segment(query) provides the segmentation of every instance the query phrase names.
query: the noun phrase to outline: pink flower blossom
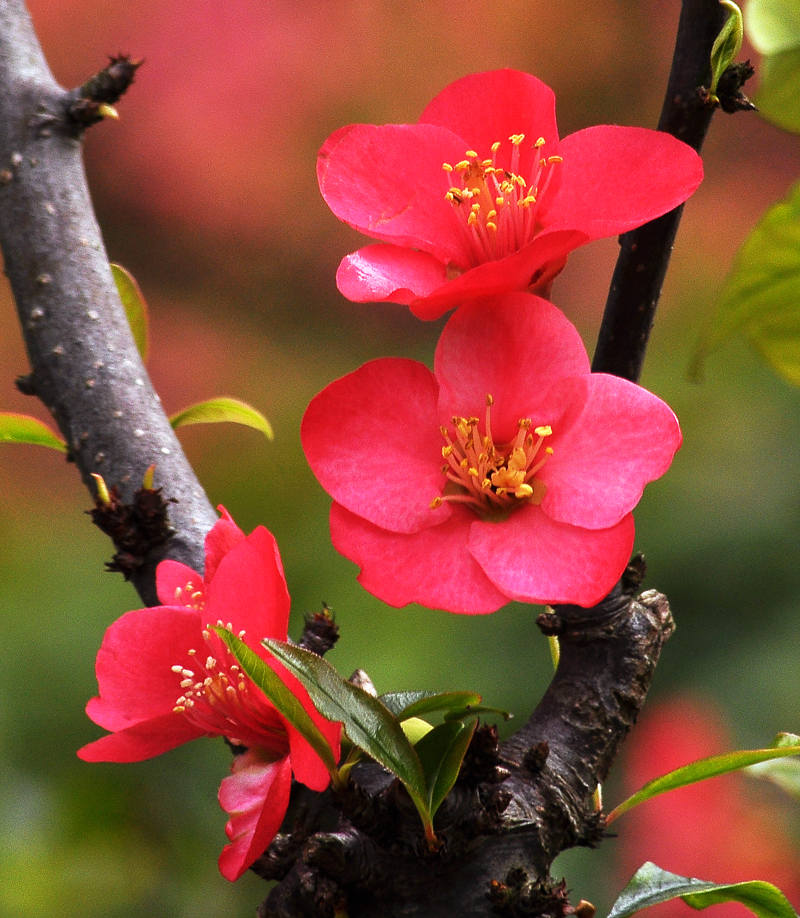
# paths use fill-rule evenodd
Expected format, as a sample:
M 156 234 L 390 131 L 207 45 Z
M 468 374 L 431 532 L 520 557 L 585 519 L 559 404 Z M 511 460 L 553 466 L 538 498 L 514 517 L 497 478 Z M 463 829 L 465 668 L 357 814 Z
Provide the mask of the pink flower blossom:
M 236 633 L 275 670 L 300 700 L 338 756 L 341 725 L 325 720 L 313 706 L 304 689 L 259 644 L 264 637 L 286 640 L 290 601 L 274 536 L 262 526 L 246 537 L 225 511 L 206 538 L 205 578 L 181 563 L 166 560 L 157 567 L 157 592 L 164 605 L 128 612 L 108 628 L 98 653 L 96 667 L 100 695 L 88 701 L 87 715 L 111 733 L 79 749 L 78 756 L 86 761 L 134 762 L 152 757 L 198 737 L 220 735 L 248 749 L 233 759 L 232 774 L 222 780 L 218 801 L 230 817 L 225 829 L 230 841 L 219 858 L 220 871 L 228 880 L 235 880 L 262 854 L 280 827 L 288 805 L 292 775 L 312 789 L 322 791 L 330 782 L 326 767 L 307 741 L 280 715 L 254 683 L 241 670 L 212 626 L 221 622 Z
M 330 521 L 334 547 L 361 567 L 360 582 L 369 591 L 395 607 L 412 602 L 460 613 L 490 613 L 510 600 L 592 606 L 610 591 L 628 562 L 634 540 L 633 510 L 646 483 L 664 474 L 682 440 L 678 423 L 669 406 L 641 387 L 614 376 L 590 373 L 588 357 L 577 331 L 553 304 L 527 293 L 512 293 L 459 308 L 445 327 L 436 350 L 434 370 L 408 359 L 379 359 L 332 383 L 312 400 L 303 420 L 301 434 L 309 466 L 334 500 Z
M 640 128 L 603 125 L 584 129 L 559 140 L 553 91 L 533 76 L 511 69 L 469 75 L 449 85 L 429 103 L 417 124 L 349 125 L 331 134 L 320 151 L 317 171 L 322 196 L 339 219 L 384 244 L 367 246 L 345 257 L 336 273 L 339 290 L 350 300 L 404 302 L 421 319 L 432 319 L 472 298 L 525 289 L 547 295 L 569 252 L 589 241 L 627 231 L 665 213 L 684 202 L 702 181 L 701 158 L 687 145 L 664 133 Z

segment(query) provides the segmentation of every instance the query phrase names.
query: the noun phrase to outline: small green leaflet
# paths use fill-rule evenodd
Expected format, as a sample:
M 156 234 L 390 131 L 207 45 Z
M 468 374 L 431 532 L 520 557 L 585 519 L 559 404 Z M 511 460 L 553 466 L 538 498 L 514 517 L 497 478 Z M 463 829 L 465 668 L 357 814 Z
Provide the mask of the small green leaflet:
M 321 758 L 332 777 L 334 783 L 338 783 L 338 772 L 332 749 L 298 699 L 274 671 L 249 647 L 235 635 L 221 626 L 215 626 L 214 630 L 222 639 L 236 658 L 246 675 L 260 688 L 283 717 L 299 731 Z
M 424 768 L 428 792 L 428 804 L 432 818 L 456 781 L 465 755 L 477 725 L 477 720 L 473 717 L 470 722 L 450 720 L 436 726 L 416 743 L 415 748 Z
M 741 248 L 723 288 L 714 320 L 699 344 L 692 361 L 691 374 L 697 378 L 707 355 L 737 333 L 742 333 L 782 377 L 800 386 L 800 183 L 797 183 L 786 199 L 771 207 L 753 230 Z
M 692 878 L 682 877 L 668 872 L 647 861 L 635 874 L 613 905 L 607 918 L 627 918 L 642 909 L 680 897 L 686 903 L 696 909 L 703 909 L 709 906 L 731 901 L 738 902 L 748 908 L 759 918 L 797 918 L 797 914 L 782 892 L 777 887 L 762 881 L 754 881 L 724 885 Z
M 274 436 L 272 428 L 268 420 L 259 411 L 243 401 L 230 397 L 218 397 L 194 404 L 178 412 L 170 417 L 170 422 L 173 428 L 197 424 L 228 422 L 237 423 L 254 429 L 261 432 L 271 441 Z
M 720 78 L 727 68 L 734 63 L 741 49 L 743 34 L 742 14 L 737 4 L 729 0 L 720 0 L 721 5 L 725 7 L 728 12 L 728 16 L 721 30 L 713 44 L 710 56 L 712 78 L 709 90 L 712 95 L 716 92 Z
M 784 739 L 788 734 L 779 734 L 771 747 L 753 750 L 742 750 L 702 759 L 676 769 L 647 783 L 638 791 L 617 806 L 607 817 L 607 825 L 635 806 L 663 793 L 772 759 L 800 754 L 800 744 L 786 745 Z M 798 738 L 789 733 L 794 740 Z
M 143 362 L 147 360 L 149 345 L 149 325 L 148 308 L 138 284 L 131 274 L 119 264 L 111 263 L 112 275 L 122 302 L 133 337 Z
M 745 29 L 755 48 L 764 56 L 759 69 L 759 88 L 755 101 L 761 114 L 784 130 L 800 133 L 800 106 L 796 103 L 800 95 L 800 6 L 796 0 L 750 0 L 745 8 Z
M 266 638 L 262 644 L 294 675 L 302 682 L 315 705 L 323 716 L 343 722 L 344 728 L 351 741 L 397 777 L 405 787 L 420 814 L 428 840 L 434 839 L 426 778 L 419 756 L 403 731 L 397 718 L 378 699 L 344 679 L 323 658 L 295 645 Z
M 35 418 L 27 415 L 8 412 L 0 412 L 0 443 L 21 443 L 44 446 L 62 452 L 66 452 L 66 443 L 49 426 Z

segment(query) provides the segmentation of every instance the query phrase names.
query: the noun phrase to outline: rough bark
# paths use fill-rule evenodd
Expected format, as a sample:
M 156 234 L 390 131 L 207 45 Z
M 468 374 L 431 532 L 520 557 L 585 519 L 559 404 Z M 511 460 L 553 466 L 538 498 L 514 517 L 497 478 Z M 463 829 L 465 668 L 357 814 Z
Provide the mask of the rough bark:
M 149 551 L 145 563 L 130 576 L 145 603 L 155 604 L 154 573 L 156 563 L 168 556 L 203 570 L 203 539 L 216 517 L 171 428 L 134 344 L 113 278 L 88 191 L 82 160 L 81 135 L 87 121 L 79 115 L 81 92 L 61 89 L 49 71 L 22 0 L 8 0 L 0 5 L 0 242 L 30 360 L 30 373 L 20 382 L 25 391 L 37 395 L 51 412 L 86 485 L 95 493 L 91 473 L 101 474 L 109 486 L 118 485 L 123 502 L 131 502 L 147 467 L 156 463 L 155 482 L 169 502 L 168 513 L 174 537 Z
M 423 849 L 419 819 L 402 790 L 377 766 L 356 766 L 350 786 L 339 795 L 311 796 L 299 788 L 286 825 L 292 833 L 278 836 L 254 869 L 266 878 L 280 880 L 258 912 L 264 918 L 331 918 L 339 913 L 354 918 L 487 918 L 491 916 L 565 916 L 573 913 L 564 887 L 550 878 L 550 865 L 559 852 L 576 845 L 596 846 L 604 835 L 604 817 L 595 809 L 593 796 L 597 783 L 603 780 L 644 701 L 663 645 L 674 627 L 665 596 L 651 591 L 634 598 L 644 569 L 633 564 L 611 595 L 595 608 L 562 607 L 540 619 L 540 627 L 559 636 L 562 657 L 552 683 L 525 726 L 498 747 L 489 729 L 476 734 L 457 784 L 436 816 L 436 829 L 444 844 L 435 854 Z

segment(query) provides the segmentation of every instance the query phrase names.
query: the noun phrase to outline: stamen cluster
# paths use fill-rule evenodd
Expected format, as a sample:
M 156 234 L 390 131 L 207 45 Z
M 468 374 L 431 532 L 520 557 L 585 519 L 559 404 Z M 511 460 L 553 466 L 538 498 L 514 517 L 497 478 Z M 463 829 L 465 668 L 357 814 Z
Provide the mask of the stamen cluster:
M 544 425 L 534 427 L 530 417 L 518 420 L 518 432 L 510 443 L 501 446 L 494 442 L 491 425 L 492 395 L 486 395 L 485 433 L 481 436 L 479 418 L 456 416 L 452 417 L 453 435 L 444 425 L 440 429 L 446 444 L 442 449 L 442 455 L 446 462 L 442 469 L 447 479 L 446 493 L 435 498 L 430 505 L 433 510 L 446 501 L 465 504 L 482 516 L 505 513 L 523 501 L 539 505 L 546 494 L 546 485 L 536 476 L 554 450 L 548 446 L 542 448 L 545 439 L 552 435 L 552 427 Z
M 201 633 L 206 646 L 205 661 L 195 648 L 188 649 L 187 654 L 192 660 L 191 669 L 180 664 L 172 665 L 172 672 L 181 677 L 179 685 L 183 692 L 176 700 L 173 712 L 184 715 L 188 720 L 209 734 L 221 734 L 242 745 L 249 745 L 256 740 L 264 748 L 264 737 L 274 733 L 280 747 L 281 738 L 285 733 L 276 722 L 274 711 L 261 696 L 259 691 L 252 691 L 253 684 L 228 649 L 208 626 Z M 231 624 L 218 620 L 217 625 L 233 630 Z M 245 639 L 246 630 L 240 630 L 237 635 L 241 641 Z
M 459 178 L 461 185 L 451 185 L 444 196 L 464 218 L 461 223 L 467 233 L 474 264 L 501 258 L 517 250 L 532 239 L 537 229 L 536 218 L 536 204 L 552 178 L 552 166 L 563 161 L 559 155 L 543 156 L 538 155 L 547 142 L 540 136 L 534 143 L 536 158 L 533 174 L 527 178 L 519 172 L 520 147 L 526 136 L 521 133 L 509 136 L 512 147 L 510 169 L 497 166 L 497 155 L 502 143 L 496 140 L 491 146 L 491 158 L 481 159 L 475 150 L 467 150 L 464 159 L 455 164 L 443 163 L 442 167 L 449 178 Z

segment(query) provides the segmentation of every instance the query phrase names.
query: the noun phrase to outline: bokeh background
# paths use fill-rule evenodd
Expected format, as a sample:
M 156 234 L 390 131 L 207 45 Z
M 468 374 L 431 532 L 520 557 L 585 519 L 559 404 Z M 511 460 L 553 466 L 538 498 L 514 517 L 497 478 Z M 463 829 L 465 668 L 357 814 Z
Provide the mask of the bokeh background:
M 334 289 L 335 266 L 360 240 L 329 213 L 316 190 L 315 156 L 327 133 L 348 122 L 414 121 L 432 94 L 463 73 L 504 66 L 530 70 L 556 89 L 561 135 L 597 122 L 655 126 L 668 70 L 679 0 L 497 1 L 487 7 L 418 0 L 136 0 L 29 0 L 51 69 L 64 86 L 76 85 L 118 50 L 146 59 L 114 122 L 94 127 L 86 139 L 87 169 L 110 257 L 133 271 L 150 303 L 152 336 L 149 369 L 168 412 L 219 393 L 242 397 L 264 411 L 275 427 L 275 442 L 231 425 L 186 429 L 181 440 L 213 502 L 225 504 L 245 530 L 264 522 L 278 535 L 297 618 L 327 601 L 336 611 L 343 637 L 329 659 L 345 673 L 364 667 L 381 691 L 424 687 L 478 689 L 488 702 L 527 716 L 548 681 L 547 645 L 533 624 L 537 610 L 514 604 L 491 616 L 471 618 L 413 608 L 391 610 L 358 588 L 354 568 L 328 544 L 326 498 L 305 465 L 297 434 L 304 406 L 325 383 L 373 357 L 398 353 L 429 361 L 442 323 L 420 324 L 400 306 L 350 304 Z M 777 379 L 741 341 L 710 358 L 702 384 L 688 382 L 686 366 L 737 248 L 755 221 L 800 173 L 800 141 L 752 115 L 717 116 L 705 149 L 707 179 L 686 209 L 642 381 L 675 407 L 686 441 L 667 477 L 649 487 L 637 512 L 637 546 L 649 556 L 649 584 L 668 593 L 679 626 L 663 657 L 643 721 L 605 792 L 609 804 L 664 769 L 729 747 L 765 745 L 777 730 L 800 731 L 798 662 L 799 392 Z M 94 657 L 106 625 L 139 602 L 131 587 L 102 569 L 111 547 L 84 514 L 90 502 L 72 468 L 53 452 L 9 445 L 0 449 L 0 601 L 4 654 L 0 677 L 0 916 L 170 917 L 251 915 L 267 889 L 253 874 L 229 885 L 215 869 L 225 824 L 215 794 L 230 758 L 222 742 L 207 740 L 137 765 L 85 765 L 74 751 L 99 733 L 82 711 L 95 689 Z M 720 778 L 705 796 L 667 798 L 617 822 L 618 835 L 593 852 L 568 852 L 555 863 L 575 894 L 605 909 L 641 861 L 721 881 L 760 878 L 783 884 L 800 907 L 800 805 L 753 778 Z M 591 351 L 617 247 L 608 239 L 574 253 L 552 296 L 578 325 Z M 0 284 L 0 408 L 45 415 L 12 384 L 28 368 L 9 292 Z

